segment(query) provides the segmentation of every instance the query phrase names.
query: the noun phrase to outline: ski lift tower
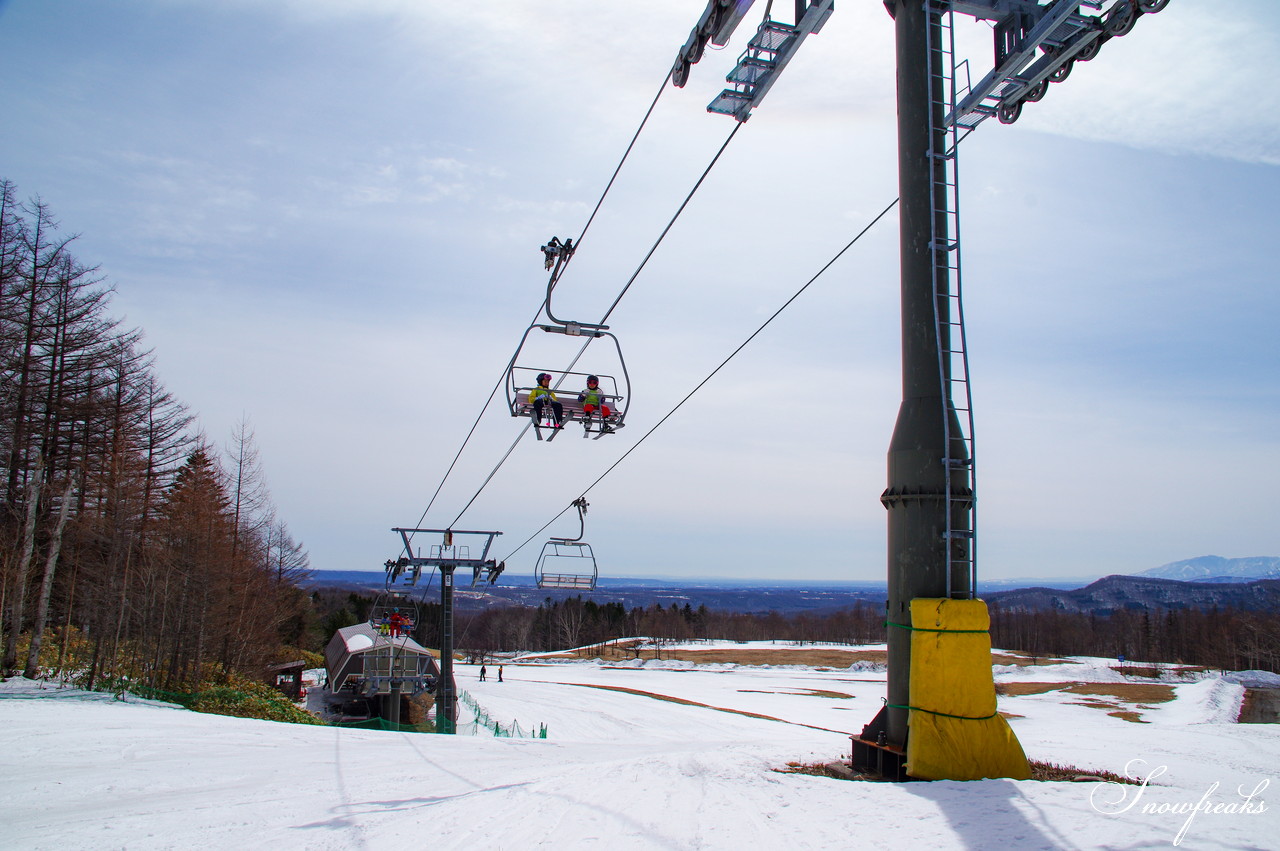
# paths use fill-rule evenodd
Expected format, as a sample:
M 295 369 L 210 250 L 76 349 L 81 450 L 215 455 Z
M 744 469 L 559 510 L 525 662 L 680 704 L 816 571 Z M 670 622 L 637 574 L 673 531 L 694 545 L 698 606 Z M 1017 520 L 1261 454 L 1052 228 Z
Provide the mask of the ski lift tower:
M 439 733 L 452 734 L 456 732 L 457 712 L 457 691 L 453 673 L 454 634 L 453 629 L 453 605 L 454 573 L 460 567 L 472 569 L 473 585 L 483 573 L 492 584 L 506 565 L 487 558 L 493 539 L 502 532 L 395 528 L 391 530 L 401 535 L 405 554 L 398 559 L 386 561 L 388 587 L 398 582 L 408 585 L 416 585 L 424 567 L 439 569 L 441 575 L 440 674 L 437 690 L 437 728 Z M 414 555 L 412 536 L 420 533 L 441 535 L 441 543 L 429 545 L 428 556 Z M 454 544 L 454 536 L 473 536 L 484 539 L 478 558 L 471 558 L 469 545 Z
M 957 155 L 959 140 L 990 116 L 1006 124 L 1016 121 L 1025 105 L 1045 98 L 1051 83 L 1063 82 L 1076 62 L 1092 60 L 1107 41 L 1130 33 L 1139 17 L 1161 11 L 1169 0 L 882 0 L 895 22 L 899 174 L 902 399 L 888 454 L 888 484 L 880 499 L 888 511 L 888 695 L 885 707 L 853 742 L 853 761 L 890 779 L 913 777 L 961 779 L 1015 776 L 1027 771 L 1025 755 L 995 709 L 986 606 L 976 598 L 976 501 L 972 407 L 961 298 Z M 833 0 L 794 0 L 794 24 L 771 18 L 773 3 L 726 81 L 731 84 L 706 109 L 745 122 L 808 35 L 819 32 L 833 11 Z M 678 54 L 670 76 L 674 86 L 684 86 L 708 43 L 723 47 L 753 0 L 711 0 Z M 954 16 L 958 14 L 993 23 L 994 67 L 976 85 L 968 83 L 968 62 L 956 62 Z M 908 720 L 915 738 L 908 751 Z
M 854 761 L 892 777 L 906 776 L 909 718 L 913 735 L 929 725 L 989 721 L 995 709 L 964 712 L 922 707 L 916 691 L 937 676 L 922 656 L 913 667 L 912 652 L 916 642 L 953 640 L 988 629 L 985 607 L 976 598 L 976 523 L 972 408 L 961 299 L 957 150 L 959 139 L 991 115 L 1004 124 L 1016 121 L 1024 105 L 1044 98 L 1050 84 L 1065 80 L 1075 62 L 1092 60 L 1106 40 L 1127 34 L 1139 16 L 1163 10 L 1166 0 L 883 0 L 895 23 L 899 144 L 902 400 L 888 453 L 888 485 L 881 498 L 888 512 L 888 693 L 885 707 L 854 741 Z M 957 64 L 953 26 L 957 13 L 993 23 L 994 68 L 973 86 L 957 80 L 968 73 L 967 61 Z M 951 601 L 969 601 L 982 609 L 968 629 L 947 623 L 941 612 Z M 942 736 L 961 751 L 982 749 L 987 743 L 956 728 Z M 911 617 L 928 601 L 929 624 Z

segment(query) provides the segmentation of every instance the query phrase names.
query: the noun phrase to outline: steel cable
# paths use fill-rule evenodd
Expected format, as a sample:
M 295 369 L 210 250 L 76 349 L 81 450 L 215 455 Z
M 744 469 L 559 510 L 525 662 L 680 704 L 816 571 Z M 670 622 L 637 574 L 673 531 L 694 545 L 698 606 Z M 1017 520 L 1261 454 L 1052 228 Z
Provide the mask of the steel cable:
M 598 477 L 580 493 L 578 498 L 583 498 L 618 466 L 737 355 L 817 280 L 874 226 L 897 205 L 899 199 L 895 198 L 825 264 L 802 286 L 679 402 Z M 571 506 L 566 507 L 501 560 L 505 561 L 511 558 L 545 530 Z
M 741 127 L 741 122 L 735 125 L 649 250 L 623 287 L 598 324 L 604 325 L 686 208 Z M 484 482 L 462 509 L 451 525 L 456 524 L 490 483 L 500 468 L 510 456 L 515 446 L 515 442 L 486 478 Z M 561 382 L 579 361 L 594 338 L 588 337 L 573 360 L 562 372 Z M 530 425 L 526 425 L 517 438 L 516 443 L 527 433 Z M 508 371 L 514 362 L 514 356 L 508 366 Z
M 625 150 L 625 151 L 580 233 L 576 245 L 580 245 L 638 139 L 671 78 L 669 70 Z M 514 353 L 512 358 L 494 386 L 431 498 L 415 526 L 421 526 L 452 472 L 489 406 L 503 384 L 515 358 Z M 548 294 L 565 270 L 572 254 L 553 271 L 548 290 Z M 534 324 L 544 308 L 540 305 L 529 325 Z M 517 443 L 529 429 L 527 425 L 517 438 Z M 510 449 L 504 459 L 510 455 Z

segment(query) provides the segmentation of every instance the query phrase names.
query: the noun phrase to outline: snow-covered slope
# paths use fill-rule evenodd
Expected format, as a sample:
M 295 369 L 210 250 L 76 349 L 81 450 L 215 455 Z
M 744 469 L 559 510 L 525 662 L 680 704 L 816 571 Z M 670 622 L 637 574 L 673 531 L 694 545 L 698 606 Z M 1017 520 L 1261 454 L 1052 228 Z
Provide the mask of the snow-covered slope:
M 479 682 L 471 666 L 459 667 L 459 684 L 496 720 L 550 728 L 547 740 L 451 737 L 288 725 L 197 714 L 159 704 L 46 688 L 22 679 L 0 684 L 0 847 L 17 849 L 304 848 L 833 848 L 1026 849 L 1167 847 L 1178 835 L 1196 802 L 1234 806 L 1237 812 L 1195 812 L 1180 842 L 1182 848 L 1234 849 L 1274 847 L 1277 810 L 1265 807 L 1280 760 L 1280 728 L 1232 724 L 1244 687 L 1218 678 L 1168 682 L 1173 701 L 1143 703 L 1102 693 L 1152 681 L 1126 677 L 1103 660 L 1084 659 L 1040 667 L 1000 666 L 996 677 L 1016 692 L 999 700 L 1030 758 L 1154 777 L 1151 787 L 1002 780 L 897 784 L 841 781 L 775 771 L 790 761 L 827 761 L 849 752 L 848 734 L 871 720 L 884 698 L 884 675 L 863 664 L 851 668 L 757 667 L 665 661 L 609 665 L 591 661 L 505 665 L 504 682 Z M 1145 724 L 1107 713 L 1118 708 L 1137 714 Z

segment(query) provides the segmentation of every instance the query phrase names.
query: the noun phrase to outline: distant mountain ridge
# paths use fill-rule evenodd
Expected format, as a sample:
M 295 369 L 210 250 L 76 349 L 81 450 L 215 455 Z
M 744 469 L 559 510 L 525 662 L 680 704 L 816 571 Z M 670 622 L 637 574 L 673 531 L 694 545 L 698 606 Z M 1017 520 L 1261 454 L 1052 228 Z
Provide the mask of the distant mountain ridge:
M 1041 588 L 1021 589 L 987 595 L 985 599 L 994 607 L 1014 611 L 1053 611 L 1104 615 L 1123 610 L 1138 611 L 1226 608 L 1260 611 L 1280 611 L 1280 579 L 1205 583 L 1155 577 L 1115 575 L 1103 578 L 1083 588 L 1068 590 Z
M 1139 572 L 1137 576 L 1199 582 L 1233 582 L 1266 579 L 1280 579 L 1280 557 L 1265 557 L 1225 558 L 1213 554 L 1174 562 Z

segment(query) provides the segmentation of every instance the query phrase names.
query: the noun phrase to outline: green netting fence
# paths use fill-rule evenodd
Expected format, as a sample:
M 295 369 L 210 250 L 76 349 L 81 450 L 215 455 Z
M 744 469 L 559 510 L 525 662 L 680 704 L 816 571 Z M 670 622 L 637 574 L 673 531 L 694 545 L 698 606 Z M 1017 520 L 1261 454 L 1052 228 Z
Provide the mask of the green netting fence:
M 458 724 L 456 728 L 457 734 L 466 735 L 491 735 L 495 737 L 518 738 L 547 738 L 547 724 L 540 724 L 535 728 L 525 729 L 516 721 L 512 721 L 511 726 L 505 726 L 490 717 L 468 692 L 462 690 L 458 701 L 471 710 L 474 720 L 465 724 Z

